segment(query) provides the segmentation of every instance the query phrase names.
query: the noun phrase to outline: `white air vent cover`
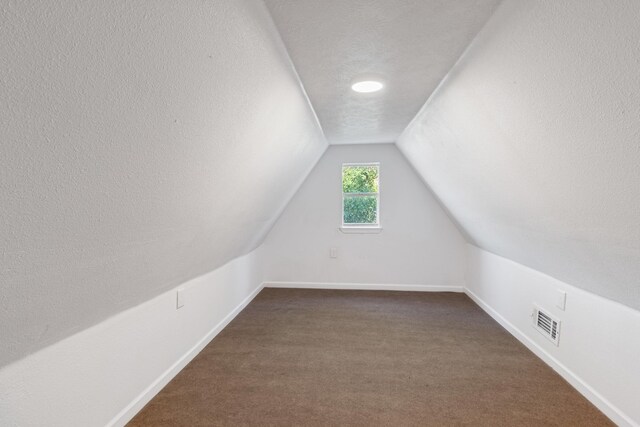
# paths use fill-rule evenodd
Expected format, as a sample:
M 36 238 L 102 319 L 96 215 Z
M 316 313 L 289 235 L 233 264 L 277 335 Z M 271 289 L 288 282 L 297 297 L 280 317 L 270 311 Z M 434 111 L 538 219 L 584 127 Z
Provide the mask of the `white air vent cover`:
M 549 314 L 538 307 L 534 306 L 533 317 L 533 324 L 536 329 L 543 335 L 557 346 L 558 346 L 559 342 L 560 325 L 560 321 L 556 319 Z

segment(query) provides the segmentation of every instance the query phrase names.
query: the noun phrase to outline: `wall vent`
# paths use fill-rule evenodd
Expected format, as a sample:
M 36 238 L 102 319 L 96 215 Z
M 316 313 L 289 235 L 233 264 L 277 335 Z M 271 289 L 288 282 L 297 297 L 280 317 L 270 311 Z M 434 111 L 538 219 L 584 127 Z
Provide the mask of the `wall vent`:
M 559 345 L 560 321 L 538 307 L 534 305 L 533 318 L 533 326 L 543 335 L 557 346 Z

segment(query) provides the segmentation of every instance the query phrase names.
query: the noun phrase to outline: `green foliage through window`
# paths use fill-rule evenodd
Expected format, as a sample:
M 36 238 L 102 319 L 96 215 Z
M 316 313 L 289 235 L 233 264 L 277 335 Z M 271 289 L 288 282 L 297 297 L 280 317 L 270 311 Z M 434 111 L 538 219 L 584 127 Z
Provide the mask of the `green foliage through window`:
M 342 179 L 343 189 L 343 193 L 378 193 L 378 180 L 379 170 L 378 166 L 367 166 L 344 166 Z
M 373 225 L 378 224 L 378 213 L 379 169 L 379 165 L 345 165 L 343 168 L 342 178 L 343 192 L 343 224 L 362 224 Z

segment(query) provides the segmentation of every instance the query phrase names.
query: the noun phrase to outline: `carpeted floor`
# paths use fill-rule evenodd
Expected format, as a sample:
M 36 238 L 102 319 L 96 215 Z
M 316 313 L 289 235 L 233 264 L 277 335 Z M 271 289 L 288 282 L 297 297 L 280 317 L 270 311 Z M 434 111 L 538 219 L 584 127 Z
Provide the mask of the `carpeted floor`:
M 479 308 L 465 294 L 364 291 L 266 289 L 131 421 L 130 426 L 439 426 L 459 425 L 482 426 L 590 426 L 613 425 L 597 409 Z

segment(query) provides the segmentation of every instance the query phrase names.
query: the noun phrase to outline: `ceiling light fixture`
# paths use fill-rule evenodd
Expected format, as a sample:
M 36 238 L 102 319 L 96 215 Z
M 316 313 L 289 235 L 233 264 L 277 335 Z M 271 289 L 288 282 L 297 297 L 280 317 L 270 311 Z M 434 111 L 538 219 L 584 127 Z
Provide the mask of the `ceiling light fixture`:
M 365 80 L 354 83 L 351 87 L 353 91 L 361 93 L 370 93 L 379 91 L 385 86 L 381 82 L 373 80 Z

